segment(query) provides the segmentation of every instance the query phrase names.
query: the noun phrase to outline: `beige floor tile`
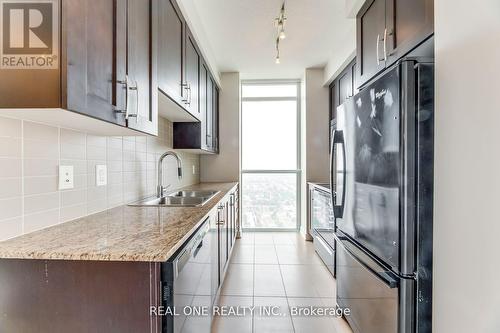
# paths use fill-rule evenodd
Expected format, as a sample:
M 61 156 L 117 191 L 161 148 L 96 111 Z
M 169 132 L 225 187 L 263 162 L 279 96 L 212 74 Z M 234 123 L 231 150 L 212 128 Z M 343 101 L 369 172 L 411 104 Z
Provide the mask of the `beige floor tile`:
M 304 239 L 299 233 L 295 232 L 285 232 L 283 233 L 274 233 L 273 236 L 273 240 L 275 245 L 294 245 L 299 244 L 306 241 Z
M 274 245 L 273 237 L 273 233 L 257 232 L 256 232 L 254 236 L 255 240 L 255 244 L 272 245 Z
M 279 266 L 277 265 L 255 265 L 254 269 L 255 271 L 254 280 L 255 278 L 254 287 L 254 296 L 286 296 L 284 287 Z
M 312 277 L 311 269 L 311 265 L 280 265 L 281 272 L 283 279 L 285 289 L 287 297 L 318 297 L 317 290 L 315 287 L 315 282 Z
M 294 328 L 296 333 L 308 333 L 312 332 L 319 333 L 337 333 L 335 328 L 334 317 L 328 316 L 315 316 L 304 314 L 305 313 L 299 314 L 294 313 L 294 309 L 298 310 L 310 307 L 319 307 L 324 308 L 325 306 L 320 298 L 288 298 L 288 302 L 291 309 L 291 315 Z
M 275 246 L 271 244 L 272 245 L 258 244 L 256 242 L 255 247 L 255 264 L 278 264 L 278 258 L 275 250 Z
M 254 233 L 250 232 L 242 232 L 241 234 L 241 238 L 240 238 L 236 241 L 239 242 L 241 244 L 254 244 Z
M 324 265 L 319 257 L 315 252 L 313 246 L 307 245 L 301 244 L 303 245 L 276 245 L 275 247 L 278 258 L 279 263 L 288 265 L 290 264 L 313 265 Z
M 221 290 L 221 295 L 236 296 L 253 296 L 254 280 L 254 269 L 253 265 L 249 264 L 230 264 L 228 268 L 227 273 L 225 277 L 224 283 Z
M 273 297 L 254 297 L 254 303 L 255 309 L 253 319 L 254 333 L 266 333 L 270 332 L 293 333 L 294 331 L 291 319 L 289 312 L 287 299 L 284 297 L 277 298 Z
M 237 242 L 234 247 L 232 256 L 231 261 L 231 263 L 250 264 L 254 264 L 254 245 L 252 244 L 244 244 Z
M 212 333 L 251 333 L 253 330 L 253 319 L 249 310 L 245 316 L 215 316 L 212 326 Z M 224 296 L 220 297 L 218 307 L 231 307 L 234 309 L 241 308 L 248 308 L 253 306 L 253 297 L 244 297 Z

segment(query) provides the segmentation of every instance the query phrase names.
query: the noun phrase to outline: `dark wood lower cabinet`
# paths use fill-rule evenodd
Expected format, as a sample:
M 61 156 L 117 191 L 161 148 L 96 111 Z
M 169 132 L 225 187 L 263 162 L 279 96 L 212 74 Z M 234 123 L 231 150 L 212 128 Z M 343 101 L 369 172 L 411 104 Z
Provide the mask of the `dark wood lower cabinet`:
M 156 332 L 170 333 L 167 306 L 209 306 L 214 303 L 218 305 L 218 294 L 224 279 L 234 244 L 238 210 L 238 186 L 233 191 L 227 194 L 210 213 L 208 231 L 193 253 L 193 258 L 185 267 L 188 278 L 175 282 L 172 274 L 166 274 L 173 262 L 146 262 L 67 260 L 0 259 L 0 332 L 31 333 L 137 333 Z M 193 297 L 202 285 L 197 285 L 196 273 L 199 277 L 207 273 L 206 296 L 207 300 L 199 304 L 201 297 Z M 186 246 L 196 236 L 197 232 L 174 254 L 173 258 L 182 254 Z M 210 332 L 210 320 L 206 320 L 198 332 Z M 183 312 L 183 308 L 176 308 L 177 313 Z M 176 327 L 173 331 L 178 332 L 181 327 Z M 191 294 L 185 290 L 192 290 Z
M 160 306 L 160 263 L 55 260 L 1 259 L 0 264 L 0 331 L 5 332 L 27 333 L 88 332 L 118 332 L 122 333 L 153 332 L 160 332 L 160 317 L 150 316 L 150 306 Z

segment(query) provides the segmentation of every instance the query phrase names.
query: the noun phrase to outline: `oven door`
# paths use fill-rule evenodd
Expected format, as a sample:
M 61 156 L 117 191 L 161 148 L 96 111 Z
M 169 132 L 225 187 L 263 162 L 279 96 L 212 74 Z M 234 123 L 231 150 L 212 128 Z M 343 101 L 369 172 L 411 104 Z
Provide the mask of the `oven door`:
M 402 278 L 382 266 L 345 237 L 337 239 L 337 303 L 340 308 L 350 308 L 350 315 L 345 316 L 355 333 L 401 333 L 414 332 L 414 280 Z
M 323 239 L 325 243 L 333 249 L 335 248 L 334 225 L 334 220 L 330 197 L 330 193 L 314 187 L 311 192 L 311 225 L 315 235 L 319 235 Z

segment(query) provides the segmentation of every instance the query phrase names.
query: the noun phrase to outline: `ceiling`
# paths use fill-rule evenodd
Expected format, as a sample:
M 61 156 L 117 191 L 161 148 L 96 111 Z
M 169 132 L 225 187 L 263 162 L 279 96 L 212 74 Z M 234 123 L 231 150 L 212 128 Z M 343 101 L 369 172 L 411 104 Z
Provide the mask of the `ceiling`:
M 208 48 L 217 69 L 221 72 L 238 71 L 243 79 L 288 78 L 301 78 L 305 68 L 324 67 L 332 57 L 335 58 L 336 49 L 345 49 L 345 44 L 354 45 L 355 20 L 346 18 L 346 0 L 287 0 L 285 5 L 287 20 L 285 27 L 287 37 L 280 44 L 281 64 L 275 64 L 275 43 L 277 31 L 274 25 L 274 19 L 278 15 L 283 0 L 183 0 L 181 2 L 190 2 L 185 8 L 190 21 L 195 21 L 194 28 L 198 37 L 203 36 L 202 48 Z

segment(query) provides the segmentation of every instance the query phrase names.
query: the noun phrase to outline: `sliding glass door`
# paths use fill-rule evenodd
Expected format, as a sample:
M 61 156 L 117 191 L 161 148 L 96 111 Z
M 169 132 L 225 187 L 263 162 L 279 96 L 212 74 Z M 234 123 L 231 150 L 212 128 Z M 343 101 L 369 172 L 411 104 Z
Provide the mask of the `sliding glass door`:
M 242 187 L 242 227 L 247 230 L 252 229 L 277 229 L 284 230 L 298 228 L 299 206 L 300 157 L 299 142 L 300 118 L 299 114 L 300 102 L 300 87 L 299 82 L 265 82 L 246 82 L 242 84 L 242 115 L 241 119 L 242 135 L 242 173 L 241 177 Z

